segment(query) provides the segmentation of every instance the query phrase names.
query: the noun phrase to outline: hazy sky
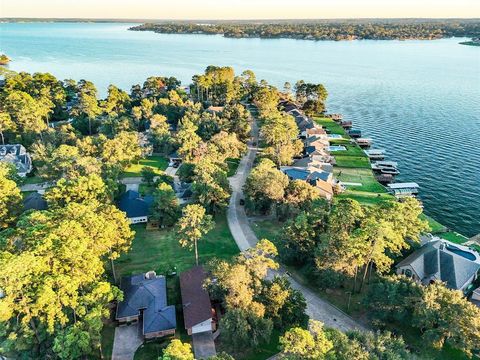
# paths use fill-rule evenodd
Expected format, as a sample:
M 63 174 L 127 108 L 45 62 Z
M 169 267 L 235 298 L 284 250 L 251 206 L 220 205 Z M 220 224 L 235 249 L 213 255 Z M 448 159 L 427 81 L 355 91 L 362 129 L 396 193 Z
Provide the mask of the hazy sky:
M 88 18 L 130 18 L 153 19 L 238 19 L 327 18 L 395 17 L 480 17 L 480 0 L 0 0 L 0 17 L 65 17 Z

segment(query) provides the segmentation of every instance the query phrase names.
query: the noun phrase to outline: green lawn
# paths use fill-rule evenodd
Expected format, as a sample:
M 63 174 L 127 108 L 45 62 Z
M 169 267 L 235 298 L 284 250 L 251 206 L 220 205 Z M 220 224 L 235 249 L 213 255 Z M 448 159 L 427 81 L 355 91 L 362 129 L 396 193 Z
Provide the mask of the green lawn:
M 386 189 L 377 181 L 372 172 L 371 169 L 354 168 L 350 168 L 334 167 L 334 173 L 335 177 L 342 182 L 357 183 L 361 183 L 361 186 L 347 186 L 347 191 L 360 191 L 365 192 L 378 193 L 382 194 L 386 193 Z
M 453 231 L 442 233 L 437 235 L 446 240 L 459 244 L 461 244 L 467 241 L 469 239 L 468 238 L 458 233 Z
M 423 214 L 420 215 L 420 218 L 424 220 L 427 220 L 429 225 L 431 229 L 431 233 L 433 234 L 442 233 L 446 231 L 446 227 L 434 219 L 430 217 L 423 213 Z
M 154 270 L 160 273 L 164 273 L 175 266 L 178 271 L 186 270 L 195 264 L 194 253 L 180 246 L 172 229 L 160 230 L 146 230 L 145 225 L 140 224 L 132 226 L 136 233 L 131 249 L 128 253 L 121 256 L 116 262 L 116 268 L 117 276 L 122 276 L 145 271 Z M 216 219 L 216 227 L 199 242 L 199 251 L 200 263 L 204 264 L 213 257 L 228 259 L 240 252 L 229 230 L 225 215 L 219 215 Z
M 150 156 L 140 160 L 137 164 L 133 164 L 126 169 L 123 174 L 124 177 L 141 177 L 141 170 L 145 167 L 150 167 L 154 168 L 157 174 L 161 175 L 168 166 L 168 159 L 162 156 Z
M 22 183 L 26 185 L 27 184 L 35 184 L 42 183 L 46 180 L 42 179 L 40 176 L 34 175 L 36 176 L 26 177 L 22 178 Z
M 319 117 L 313 117 L 313 120 L 318 124 L 322 126 L 326 129 L 330 131 L 331 134 L 338 134 L 345 135 L 346 133 L 342 126 L 338 123 L 329 118 Z
M 251 227 L 258 239 L 266 239 L 272 242 L 277 245 L 279 240 L 279 237 L 281 233 L 284 223 L 274 220 L 258 220 L 251 223 Z

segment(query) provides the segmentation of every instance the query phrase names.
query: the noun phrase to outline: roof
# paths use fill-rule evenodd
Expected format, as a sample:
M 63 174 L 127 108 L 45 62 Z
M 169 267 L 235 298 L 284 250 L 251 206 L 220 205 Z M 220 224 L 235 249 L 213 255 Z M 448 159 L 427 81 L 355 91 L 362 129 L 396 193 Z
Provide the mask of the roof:
M 24 146 L 20 144 L 8 144 L 6 145 L 0 145 L 0 161 L 2 161 L 13 164 L 15 165 L 17 169 L 19 174 L 25 174 L 31 171 L 31 159 Z
M 454 289 L 462 289 L 466 284 L 477 272 L 480 268 L 480 256 L 466 247 L 438 238 L 434 240 L 430 241 L 399 263 L 396 267 L 400 267 L 411 266 L 422 282 L 426 284 L 431 280 L 439 280 L 446 283 L 447 287 Z
M 283 171 L 290 179 L 295 180 L 307 180 L 310 174 L 310 172 L 306 170 L 293 168 L 287 168 L 289 169 L 284 169 Z
M 207 111 L 215 113 L 219 112 L 223 112 L 224 111 L 224 107 L 222 106 L 211 106 L 207 108 Z
M 315 171 L 311 173 L 309 177 L 309 180 L 317 180 L 328 181 L 329 177 L 330 177 L 330 173 L 322 171 Z
M 331 184 L 327 182 L 321 181 L 320 181 L 316 183 L 316 188 L 317 188 L 329 194 L 333 194 L 333 188 Z
M 142 198 L 138 192 L 131 190 L 126 191 L 120 199 L 119 204 L 119 209 L 125 212 L 128 218 L 132 218 L 148 216 L 150 212 L 150 208 L 153 202 L 153 196 L 147 196 Z
M 46 210 L 48 207 L 47 203 L 44 199 L 42 195 L 37 192 L 33 192 L 26 196 L 23 202 L 24 211 L 31 210 Z
M 184 319 L 185 328 L 188 329 L 202 322 L 212 318 L 211 302 L 207 290 L 203 287 L 206 277 L 206 273 L 202 266 L 195 266 L 189 270 L 181 273 L 180 276 L 180 287 L 182 299 Z
M 141 310 L 143 310 L 143 334 L 161 331 L 176 329 L 176 323 L 175 306 L 167 306 L 166 281 L 164 276 L 156 276 L 153 272 L 154 276 L 147 278 L 145 273 L 122 278 L 121 287 L 124 294 L 124 300 L 118 303 L 116 318 L 119 319 L 139 315 Z
M 392 189 L 398 189 L 415 188 L 419 188 L 419 186 L 417 183 L 411 182 L 409 183 L 393 183 L 388 185 L 389 188 Z

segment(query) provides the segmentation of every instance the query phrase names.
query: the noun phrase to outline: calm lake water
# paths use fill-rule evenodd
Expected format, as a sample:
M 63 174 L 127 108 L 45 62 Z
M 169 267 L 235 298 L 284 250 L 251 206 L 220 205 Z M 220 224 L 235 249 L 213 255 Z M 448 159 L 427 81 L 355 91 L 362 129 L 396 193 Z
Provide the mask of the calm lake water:
M 111 83 L 126 89 L 152 75 L 172 75 L 189 84 L 193 74 L 200 73 L 210 64 L 232 66 L 239 72 L 250 68 L 259 77 L 281 87 L 286 80 L 293 84 L 298 79 L 325 84 L 329 92 L 328 108 L 332 112 L 340 112 L 367 136 L 374 138 L 376 147 L 388 149 L 389 159 L 398 161 L 401 172 L 400 181 L 414 181 L 419 183 L 426 213 L 453 229 L 470 236 L 480 232 L 480 48 L 458 45 L 460 38 L 431 41 L 389 41 L 317 42 L 282 39 L 271 40 L 251 39 L 228 39 L 218 36 L 196 35 L 161 35 L 148 32 L 127 32 L 128 24 L 64 23 L 20 23 L 16 24 L 0 24 L 0 50 L 14 59 L 9 68 L 14 70 L 50 72 L 60 78 L 87 79 L 93 81 L 105 96 L 107 85 Z

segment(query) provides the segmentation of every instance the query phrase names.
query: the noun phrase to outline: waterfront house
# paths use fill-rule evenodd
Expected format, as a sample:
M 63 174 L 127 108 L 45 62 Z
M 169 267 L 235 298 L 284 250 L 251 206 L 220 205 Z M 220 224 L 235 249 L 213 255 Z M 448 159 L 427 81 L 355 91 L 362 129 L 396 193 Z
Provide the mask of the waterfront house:
M 118 206 L 121 211 L 125 212 L 127 217 L 132 224 L 140 223 L 144 223 L 148 222 L 148 218 L 150 214 L 150 209 L 153 202 L 153 197 L 149 196 L 141 197 L 137 191 L 127 190 L 121 197 Z
M 396 265 L 396 272 L 411 278 L 420 283 L 426 285 L 438 281 L 444 282 L 448 288 L 464 291 L 477 278 L 480 267 L 480 254 L 466 247 L 434 236 L 433 238 L 409 256 Z
M 292 167 L 281 167 L 281 171 L 285 173 L 290 180 L 300 180 L 305 181 L 317 189 L 320 195 L 321 196 L 328 200 L 332 200 L 334 192 L 333 189 L 333 185 L 334 181 L 332 172 L 323 171 L 310 168 L 309 169 Z
M 124 295 L 124 300 L 117 304 L 116 319 L 120 325 L 127 325 L 140 322 L 142 335 L 145 340 L 158 338 L 175 334 L 176 326 L 176 314 L 174 305 L 167 305 L 167 299 L 166 280 L 164 276 L 157 276 L 154 270 L 150 272 L 124 277 L 121 282 L 121 289 Z
M 194 266 L 194 267 L 180 274 L 180 286 L 182 301 L 185 328 L 189 335 L 207 332 L 211 332 L 215 330 L 215 323 L 213 319 L 214 310 L 213 311 L 209 295 L 204 285 L 206 278 L 206 273 L 202 266 Z
M 31 158 L 29 154 L 26 150 L 24 146 L 20 144 L 10 144 L 6 145 L 0 145 L 0 161 L 8 163 L 15 165 L 17 172 L 19 176 L 24 177 L 31 172 L 32 168 L 32 163 Z

